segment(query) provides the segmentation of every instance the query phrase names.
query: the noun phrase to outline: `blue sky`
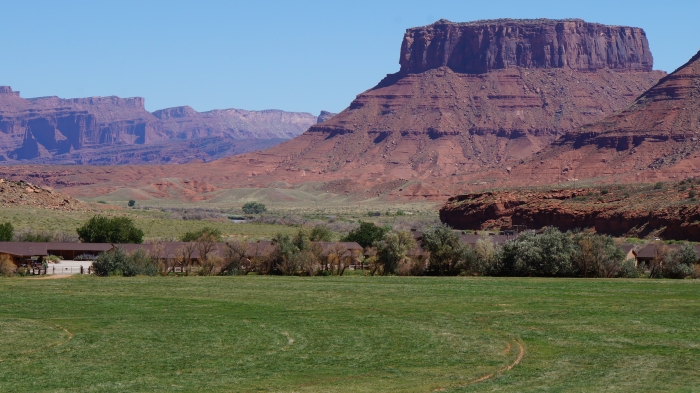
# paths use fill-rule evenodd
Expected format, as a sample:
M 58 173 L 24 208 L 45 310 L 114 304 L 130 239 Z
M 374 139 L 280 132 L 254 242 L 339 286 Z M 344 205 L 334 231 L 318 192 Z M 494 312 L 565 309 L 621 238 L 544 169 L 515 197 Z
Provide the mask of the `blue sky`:
M 187 104 L 201 111 L 220 108 L 277 109 L 317 113 L 323 109 L 337 112 L 345 108 L 356 95 L 376 84 L 384 75 L 397 71 L 401 40 L 407 28 L 431 23 L 441 18 L 457 21 L 498 18 L 577 18 L 600 23 L 643 27 L 647 33 L 655 60 L 655 67 L 669 72 L 681 65 L 700 49 L 697 18 L 700 13 L 700 1 L 545 1 L 532 0 L 462 1 L 248 1 L 107 0 L 69 1 L 0 0 L 0 46 L 3 56 L 0 66 L 0 85 L 9 85 L 26 97 L 55 95 L 66 98 L 103 95 L 145 96 L 148 111 Z

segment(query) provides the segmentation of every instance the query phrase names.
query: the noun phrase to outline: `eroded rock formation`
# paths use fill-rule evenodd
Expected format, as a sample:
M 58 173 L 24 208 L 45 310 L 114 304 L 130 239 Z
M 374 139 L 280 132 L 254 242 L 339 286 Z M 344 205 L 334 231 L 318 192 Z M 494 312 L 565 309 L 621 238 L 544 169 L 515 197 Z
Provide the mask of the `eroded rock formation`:
M 0 88 L 0 159 L 46 163 L 103 164 L 188 162 L 194 160 L 211 160 L 262 148 L 270 147 L 300 134 L 319 119 L 311 114 L 272 110 L 262 111 L 248 111 L 232 109 L 200 113 L 189 107 L 171 108 L 150 113 L 145 110 L 143 98 L 96 97 L 69 99 L 50 97 L 24 99 L 7 85 Z M 218 139 L 218 146 L 212 150 L 212 139 Z
M 537 179 L 544 183 L 570 178 L 584 179 L 589 178 L 616 177 L 616 181 L 648 181 L 696 176 L 700 173 L 700 84 L 700 51 L 683 66 L 661 80 L 622 111 L 604 119 L 568 132 L 528 163 L 514 170 L 512 175 L 524 179 Z
M 580 20 L 564 21 L 537 20 L 533 21 L 496 20 L 476 23 L 457 24 L 441 21 L 429 26 L 408 30 L 402 43 L 401 71 L 388 76 L 373 88 L 362 93 L 342 112 L 322 124 L 313 126 L 303 135 L 270 150 L 228 161 L 232 172 L 242 168 L 248 173 L 265 174 L 257 178 L 261 183 L 282 180 L 290 183 L 313 180 L 330 180 L 346 177 L 361 184 L 387 182 L 399 179 L 418 180 L 454 185 L 462 178 L 493 168 L 514 166 L 550 144 L 559 136 L 580 126 L 603 118 L 627 106 L 640 94 L 656 83 L 665 73 L 651 70 L 653 61 L 643 30 L 637 28 L 615 27 L 586 23 Z M 529 48 L 528 63 L 510 62 L 510 47 L 517 52 L 518 45 Z M 547 62 L 541 53 L 546 45 L 555 45 L 560 56 Z
M 652 71 L 653 60 L 645 33 L 641 28 L 603 25 L 595 23 L 589 23 L 579 19 L 559 20 L 538 19 L 534 20 L 520 20 L 502 19 L 459 23 L 441 20 L 431 25 L 407 30 L 401 49 L 401 73 L 420 73 L 432 69 L 446 66 L 456 72 L 474 74 L 485 73 L 492 70 L 516 67 L 525 68 L 567 68 L 580 71 L 593 71 L 603 69 L 626 71 Z

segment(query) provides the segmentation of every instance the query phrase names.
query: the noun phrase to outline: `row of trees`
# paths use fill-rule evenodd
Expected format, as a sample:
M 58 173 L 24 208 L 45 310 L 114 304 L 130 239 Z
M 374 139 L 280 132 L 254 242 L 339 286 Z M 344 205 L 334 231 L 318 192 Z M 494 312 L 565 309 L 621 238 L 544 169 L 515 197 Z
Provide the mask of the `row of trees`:
M 554 228 L 548 228 L 542 233 L 527 232 L 502 245 L 497 245 L 486 236 L 472 246 L 463 242 L 457 233 L 445 225 L 432 227 L 423 234 L 421 250 L 409 231 L 395 231 L 369 223 L 361 223 L 360 227 L 348 234 L 343 240 L 356 242 L 368 249 L 375 249 L 375 253 L 366 258 L 357 250 L 350 252 L 340 242 L 324 250 L 318 242 L 329 241 L 332 233 L 322 225 L 310 229 L 302 228 L 293 236 L 278 233 L 271 244 L 236 241 L 228 242 L 222 256 L 216 246 L 220 233 L 208 228 L 185 235 L 182 240 L 186 242 L 177 253 L 176 258 L 166 258 L 156 244 L 149 256 L 152 268 L 145 269 L 145 255 L 135 254 L 131 267 L 112 261 L 105 270 L 96 269 L 97 274 L 104 275 L 117 270 L 121 274 L 167 274 L 177 269 L 189 275 L 193 270 L 199 274 L 244 275 L 248 273 L 290 275 L 342 275 L 350 265 L 356 265 L 374 275 L 440 275 L 530 276 L 551 277 L 599 277 L 603 278 L 624 277 L 684 278 L 694 275 L 698 255 L 691 245 L 685 244 L 673 251 L 661 242 L 655 246 L 656 256 L 644 266 L 636 266 L 634 260 L 627 260 L 624 252 L 611 237 L 587 232 L 562 232 Z M 194 251 L 199 255 L 196 266 L 192 265 Z M 107 261 L 111 256 L 100 256 Z M 102 263 L 99 258 L 95 265 Z
M 585 277 L 599 277 L 603 278 L 624 277 L 634 278 L 644 276 L 655 278 L 685 278 L 695 274 L 695 265 L 698 261 L 698 256 L 693 246 L 689 244 L 684 244 L 672 251 L 664 244 L 660 242 L 655 245 L 656 253 L 654 259 L 638 267 L 633 259 L 627 259 L 625 253 L 610 236 L 596 234 L 588 232 L 562 232 L 552 226 L 539 235 L 529 231 L 502 245 L 496 245 L 487 238 L 479 240 L 473 248 L 461 242 L 459 238 L 448 226 L 437 226 L 425 232 L 423 239 L 423 246 L 430 254 L 428 273 L 441 275 L 460 274 L 473 274 L 495 276 Z
M 168 274 L 178 272 L 188 275 L 194 273 L 200 275 L 244 275 L 250 273 L 288 275 L 342 275 L 350 264 L 360 260 L 361 252 L 357 250 L 352 254 L 347 256 L 348 249 L 337 243 L 325 249 L 318 242 L 327 241 L 331 233 L 325 227 L 317 227 L 310 230 L 301 229 L 293 236 L 281 234 L 276 236 L 272 243 L 252 243 L 236 240 L 226 243 L 221 256 L 216 234 L 203 230 L 200 237 L 193 241 L 185 241 L 183 245 L 175 251 L 175 255 L 166 255 L 164 247 L 160 244 L 153 245 L 148 253 L 139 249 L 130 255 L 120 248 L 100 255 L 93 264 L 94 273 L 99 276 L 119 275 L 124 276 Z M 182 237 L 191 238 L 192 234 L 188 234 Z

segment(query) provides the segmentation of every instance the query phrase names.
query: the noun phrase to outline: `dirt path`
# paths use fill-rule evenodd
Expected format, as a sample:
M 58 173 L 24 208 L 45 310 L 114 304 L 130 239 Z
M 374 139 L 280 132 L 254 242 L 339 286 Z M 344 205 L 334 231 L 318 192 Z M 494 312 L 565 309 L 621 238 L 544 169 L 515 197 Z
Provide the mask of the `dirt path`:
M 46 275 L 35 278 L 28 278 L 28 280 L 48 280 L 61 279 L 68 278 L 72 276 L 71 274 L 65 274 L 61 275 L 57 274 L 53 274 L 51 275 Z

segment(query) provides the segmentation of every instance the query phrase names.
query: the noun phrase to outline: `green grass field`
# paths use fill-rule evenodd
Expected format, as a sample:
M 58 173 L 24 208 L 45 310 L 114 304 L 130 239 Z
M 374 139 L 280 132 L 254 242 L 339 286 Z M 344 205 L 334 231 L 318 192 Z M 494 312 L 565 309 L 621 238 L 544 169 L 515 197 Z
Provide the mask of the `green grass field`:
M 349 277 L 327 278 L 265 277 L 232 277 L 103 278 L 79 277 L 58 280 L 0 279 L 0 392 L 343 392 L 600 391 L 623 392 L 652 391 L 700 392 L 700 281 L 453 278 Z

